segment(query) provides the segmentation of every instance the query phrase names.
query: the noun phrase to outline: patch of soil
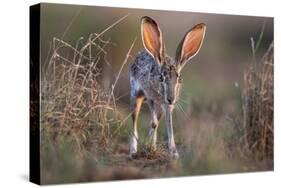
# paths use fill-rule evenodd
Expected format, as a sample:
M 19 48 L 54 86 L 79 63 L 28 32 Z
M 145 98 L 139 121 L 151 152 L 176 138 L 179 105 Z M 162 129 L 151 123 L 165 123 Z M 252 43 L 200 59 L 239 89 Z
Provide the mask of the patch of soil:
M 117 169 L 118 173 L 122 176 L 124 175 L 130 176 L 128 178 L 132 177 L 139 178 L 153 178 L 166 176 L 168 171 L 169 172 L 177 170 L 177 160 L 172 159 L 169 154 L 167 149 L 166 144 L 158 144 L 156 150 L 153 150 L 149 147 L 144 145 L 140 145 L 139 150 L 135 159 L 131 159 L 128 154 L 129 150 L 127 144 L 118 144 L 115 148 L 113 154 L 110 158 L 110 165 L 113 169 Z

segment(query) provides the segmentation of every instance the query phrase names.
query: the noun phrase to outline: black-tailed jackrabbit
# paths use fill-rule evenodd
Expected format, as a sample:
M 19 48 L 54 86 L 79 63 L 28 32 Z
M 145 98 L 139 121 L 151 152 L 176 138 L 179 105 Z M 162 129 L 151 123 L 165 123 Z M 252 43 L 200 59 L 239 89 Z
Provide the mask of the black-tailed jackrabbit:
M 140 51 L 137 55 L 129 70 L 129 75 L 131 90 L 131 103 L 133 112 L 132 117 L 134 126 L 132 136 L 130 140 L 130 157 L 136 158 L 138 137 L 137 122 L 141 106 L 144 100 L 148 103 L 151 113 L 151 118 L 149 135 L 152 148 L 156 149 L 157 131 L 159 122 L 164 112 L 166 117 L 166 126 L 168 134 L 168 143 L 170 154 L 174 157 L 178 158 L 178 154 L 174 140 L 172 120 L 172 112 L 179 93 L 181 82 L 181 70 L 188 61 L 197 54 L 202 44 L 204 37 L 206 28 L 205 24 L 201 23 L 196 25 L 190 30 L 185 35 L 178 47 L 176 53 L 175 61 L 166 54 L 161 30 L 156 22 L 151 18 L 146 16 L 141 19 L 141 31 L 142 39 L 145 50 Z

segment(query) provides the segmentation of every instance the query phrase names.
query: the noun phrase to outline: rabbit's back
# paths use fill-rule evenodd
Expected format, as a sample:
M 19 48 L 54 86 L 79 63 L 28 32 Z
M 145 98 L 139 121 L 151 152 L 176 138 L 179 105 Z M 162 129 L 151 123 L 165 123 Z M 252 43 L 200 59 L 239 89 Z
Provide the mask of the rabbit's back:
M 154 59 L 146 50 L 141 50 L 136 56 L 133 63 L 131 65 L 129 71 L 130 82 L 131 88 L 131 95 L 137 97 L 140 93 L 144 94 L 146 99 L 149 99 L 161 103 L 162 99 L 161 91 L 161 87 L 159 83 L 159 77 L 160 73 L 158 71 L 157 65 Z
M 133 63 L 131 64 L 130 69 L 130 77 L 132 77 L 138 80 L 146 79 L 146 78 L 150 73 L 152 68 L 156 65 L 154 60 L 152 56 L 145 50 L 141 50 L 136 56 Z

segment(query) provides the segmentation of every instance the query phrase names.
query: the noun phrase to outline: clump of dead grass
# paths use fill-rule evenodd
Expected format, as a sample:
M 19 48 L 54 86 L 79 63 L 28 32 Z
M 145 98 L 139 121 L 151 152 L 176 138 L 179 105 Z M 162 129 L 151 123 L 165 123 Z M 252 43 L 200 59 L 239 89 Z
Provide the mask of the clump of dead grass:
M 55 136 L 57 135 L 66 137 L 67 139 L 72 140 L 81 148 L 81 144 L 85 143 L 88 137 L 93 133 L 99 132 L 99 143 L 106 146 L 108 138 L 110 138 L 110 125 L 113 123 L 117 123 L 118 118 L 111 119 L 109 115 L 116 115 L 114 112 L 114 98 L 112 98 L 110 93 L 106 92 L 100 82 L 101 76 L 101 70 L 98 65 L 100 61 L 100 54 L 105 53 L 104 48 L 108 42 L 98 39 L 102 46 L 92 41 L 93 34 L 89 38 L 87 43 L 79 49 L 78 48 L 74 48 L 67 43 L 54 37 L 53 43 L 52 56 L 45 70 L 42 86 L 42 95 L 41 128 L 50 135 Z M 66 58 L 64 54 L 68 54 Z
M 65 142 L 74 143 L 80 152 L 85 147 L 90 146 L 103 151 L 110 149 L 109 142 L 113 135 L 113 129 L 121 123 L 120 115 L 116 107 L 116 100 L 114 94 L 114 89 L 120 75 L 119 73 L 111 88 L 105 89 L 102 83 L 102 68 L 107 62 L 105 57 L 107 53 L 106 48 L 113 43 L 102 38 L 103 34 L 125 18 L 124 16 L 111 25 L 106 29 L 100 33 L 90 34 L 86 41 L 82 38 L 78 39 L 75 46 L 72 45 L 58 38 L 54 38 L 52 42 L 52 47 L 50 50 L 50 60 L 41 67 L 41 105 L 41 133 L 43 137 L 55 142 L 59 140 Z M 133 42 L 122 65 L 127 62 L 130 52 L 134 44 Z M 122 71 L 123 65 L 120 71 Z
M 273 130 L 273 110 L 274 106 L 273 91 L 273 62 L 274 48 L 272 43 L 269 47 L 262 60 L 258 63 L 251 64 L 244 74 L 244 87 L 242 93 L 242 97 L 243 101 L 242 105 L 243 113 L 243 123 L 242 121 L 244 132 L 243 136 L 241 139 L 241 143 L 245 149 L 245 151 L 253 156 L 257 159 L 273 159 L 273 141 L 274 137 Z

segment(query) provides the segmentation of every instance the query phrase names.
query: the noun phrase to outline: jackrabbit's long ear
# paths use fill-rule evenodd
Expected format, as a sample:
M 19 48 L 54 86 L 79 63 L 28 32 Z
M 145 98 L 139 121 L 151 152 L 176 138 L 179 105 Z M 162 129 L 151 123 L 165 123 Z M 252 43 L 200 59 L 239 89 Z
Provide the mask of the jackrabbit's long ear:
M 180 70 L 183 68 L 187 61 L 194 57 L 197 54 L 201 47 L 204 39 L 206 27 L 206 25 L 202 23 L 196 25 L 186 33 L 184 37 L 178 46 L 176 53 L 176 62 L 179 69 Z
M 157 23 L 152 18 L 145 16 L 141 18 L 141 32 L 143 44 L 145 48 L 155 59 L 160 65 L 163 64 L 165 55 L 164 45 L 162 37 L 162 33 Z

